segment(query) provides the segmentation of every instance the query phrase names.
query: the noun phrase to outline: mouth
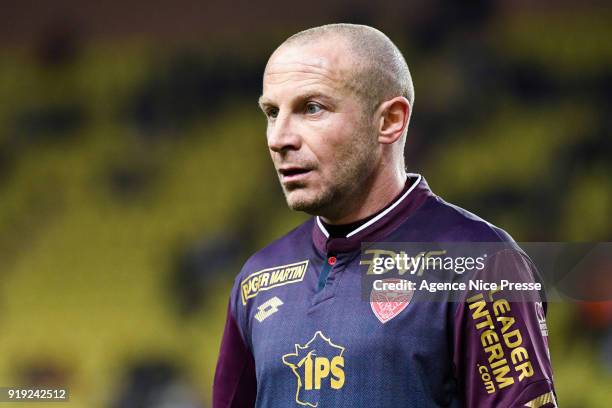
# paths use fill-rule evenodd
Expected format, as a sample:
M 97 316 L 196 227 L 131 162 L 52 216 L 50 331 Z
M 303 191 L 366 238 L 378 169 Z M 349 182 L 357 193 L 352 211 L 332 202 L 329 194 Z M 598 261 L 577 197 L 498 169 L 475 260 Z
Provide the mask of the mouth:
M 287 183 L 304 180 L 307 176 L 312 170 L 308 168 L 305 168 L 293 166 L 284 167 L 279 169 L 278 171 L 281 176 L 281 180 L 283 183 Z

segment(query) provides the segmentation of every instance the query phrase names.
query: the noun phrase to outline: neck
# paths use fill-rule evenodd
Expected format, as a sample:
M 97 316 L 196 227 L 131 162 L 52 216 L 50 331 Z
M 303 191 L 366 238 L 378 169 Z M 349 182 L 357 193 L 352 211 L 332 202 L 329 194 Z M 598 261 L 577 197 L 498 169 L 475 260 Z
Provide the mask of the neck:
M 342 214 L 333 217 L 321 216 L 321 218 L 326 224 L 334 225 L 347 224 L 358 221 L 378 212 L 390 203 L 403 189 L 406 182 L 407 176 L 404 170 L 398 171 L 395 169 L 388 168 L 389 171 L 378 172 L 373 175 L 370 180 L 362 185 L 359 192 L 351 196 Z

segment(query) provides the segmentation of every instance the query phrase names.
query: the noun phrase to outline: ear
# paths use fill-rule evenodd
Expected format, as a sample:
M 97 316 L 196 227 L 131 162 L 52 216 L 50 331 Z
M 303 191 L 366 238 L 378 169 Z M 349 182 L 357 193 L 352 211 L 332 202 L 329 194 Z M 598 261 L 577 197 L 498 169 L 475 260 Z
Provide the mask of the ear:
M 408 125 L 408 120 L 411 113 L 411 109 L 409 101 L 404 97 L 396 97 L 382 103 L 377 110 L 379 115 L 378 138 L 379 143 L 386 144 L 391 144 L 400 139 Z

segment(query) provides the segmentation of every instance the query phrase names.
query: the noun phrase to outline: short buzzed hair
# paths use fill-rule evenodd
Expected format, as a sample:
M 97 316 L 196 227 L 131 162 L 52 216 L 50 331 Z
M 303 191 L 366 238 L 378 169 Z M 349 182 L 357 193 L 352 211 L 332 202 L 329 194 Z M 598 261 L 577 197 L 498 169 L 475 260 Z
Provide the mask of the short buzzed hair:
M 301 31 L 288 38 L 282 45 L 299 45 L 325 39 L 336 36 L 346 40 L 355 60 L 356 70 L 354 77 L 350 79 L 348 85 L 363 97 L 369 110 L 373 110 L 382 102 L 397 96 L 404 96 L 409 102 L 412 109 L 414 102 L 414 90 L 411 75 L 405 60 L 398 48 L 384 33 L 370 26 L 343 23 L 320 26 Z

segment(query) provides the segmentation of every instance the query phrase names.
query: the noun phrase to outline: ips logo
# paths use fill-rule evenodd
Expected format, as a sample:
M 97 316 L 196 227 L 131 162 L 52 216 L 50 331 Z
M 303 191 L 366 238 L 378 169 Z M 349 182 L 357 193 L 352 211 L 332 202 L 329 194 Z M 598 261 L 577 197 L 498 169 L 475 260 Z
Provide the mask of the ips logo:
M 344 361 L 343 355 L 345 348 L 334 344 L 321 331 L 317 331 L 311 340 L 303 345 L 296 344 L 294 353 L 285 354 L 282 358 L 284 364 L 290 367 L 297 379 L 296 403 L 312 407 L 318 407 L 320 390 L 325 389 L 338 390 L 342 388 L 345 382 Z

